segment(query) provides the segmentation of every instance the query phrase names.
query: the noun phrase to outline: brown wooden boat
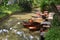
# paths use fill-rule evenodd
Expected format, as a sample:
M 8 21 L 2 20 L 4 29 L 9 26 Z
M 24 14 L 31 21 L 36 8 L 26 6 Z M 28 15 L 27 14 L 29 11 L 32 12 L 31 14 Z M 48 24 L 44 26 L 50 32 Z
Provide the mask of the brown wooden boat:
M 35 22 L 31 23 L 27 22 L 23 22 L 23 26 L 26 28 L 27 28 L 32 31 L 36 31 L 40 30 L 40 23 Z

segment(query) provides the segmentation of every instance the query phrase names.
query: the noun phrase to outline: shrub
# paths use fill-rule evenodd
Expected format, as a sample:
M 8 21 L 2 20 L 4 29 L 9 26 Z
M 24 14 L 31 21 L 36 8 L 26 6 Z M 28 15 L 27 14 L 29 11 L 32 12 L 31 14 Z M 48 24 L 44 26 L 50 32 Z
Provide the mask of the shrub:
M 9 14 L 0 12 L 0 19 L 1 19 Z
M 60 40 L 60 27 L 56 26 L 57 27 L 50 28 L 47 33 L 46 35 L 46 39 L 44 40 Z
M 58 15 L 55 14 L 54 17 L 54 19 L 53 19 L 51 28 L 49 29 L 46 35 L 46 39 L 44 40 L 60 40 L 60 22 L 58 20 Z
M 0 12 L 6 13 L 10 14 L 16 11 L 20 10 L 20 9 L 18 5 L 19 4 L 14 4 L 12 5 L 1 6 L 0 8 Z

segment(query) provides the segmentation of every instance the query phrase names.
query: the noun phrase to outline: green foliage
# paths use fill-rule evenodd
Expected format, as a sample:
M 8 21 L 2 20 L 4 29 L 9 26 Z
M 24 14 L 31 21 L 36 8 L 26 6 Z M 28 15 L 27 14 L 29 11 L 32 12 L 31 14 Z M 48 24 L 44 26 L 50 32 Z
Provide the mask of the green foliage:
M 9 15 L 16 11 L 21 11 L 21 9 L 18 5 L 18 4 L 7 5 L 8 1 L 9 0 L 3 0 L 2 4 L 0 4 L 0 18 L 2 18 L 8 15 L 9 13 Z M 6 15 L 6 13 L 7 13 L 7 14 Z
M 60 40 L 60 22 L 58 20 L 58 15 L 55 14 L 54 17 L 54 19 L 53 19 L 51 28 L 49 29 L 46 35 L 46 39 L 44 40 Z
M 49 11 L 50 9 L 51 3 L 55 3 L 54 2 L 53 0 L 41 0 L 40 3 L 40 8 L 42 12 L 46 10 Z
M 47 33 L 46 35 L 46 39 L 44 40 L 60 40 L 60 27 L 57 26 L 57 27 L 50 28 Z
M 43 13 L 44 9 L 47 5 L 48 4 L 44 1 L 46 0 L 42 1 L 44 0 L 41 0 L 40 4 L 40 8 Z
M 12 13 L 19 10 L 20 9 L 18 5 L 19 4 L 12 4 L 14 5 L 10 5 L 2 6 L 0 8 L 0 12 L 11 14 Z
M 54 2 L 56 5 L 60 5 L 60 0 L 54 0 Z
M 23 10 L 23 11 L 27 12 L 32 11 L 32 1 L 30 0 L 29 1 L 27 0 L 22 1 L 24 0 L 20 0 L 19 5 Z
M 52 26 L 60 26 L 60 23 L 58 19 L 58 15 L 54 15 L 54 18 L 52 22 Z
M 8 15 L 9 14 L 5 13 L 0 12 L 0 19 Z
M 33 1 L 32 5 L 33 3 L 33 7 L 39 7 L 40 5 L 40 0 L 33 0 Z

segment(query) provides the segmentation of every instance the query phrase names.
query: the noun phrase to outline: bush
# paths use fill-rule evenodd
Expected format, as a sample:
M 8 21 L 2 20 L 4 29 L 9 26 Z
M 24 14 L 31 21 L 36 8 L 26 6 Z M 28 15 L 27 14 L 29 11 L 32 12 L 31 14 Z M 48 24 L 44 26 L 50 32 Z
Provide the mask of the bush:
M 58 15 L 55 14 L 53 18 L 54 18 L 52 22 L 52 26 L 56 27 L 54 26 L 60 26 L 60 21 L 58 19 Z
M 47 33 L 46 35 L 46 39 L 44 40 L 60 40 L 60 27 L 56 26 L 57 27 L 50 28 Z
M 0 12 L 0 19 L 1 19 L 9 14 Z
M 12 5 L 1 6 L 0 8 L 0 12 L 6 13 L 10 14 L 16 11 L 20 10 L 20 9 L 18 5 L 19 4 L 14 4 Z
M 53 19 L 51 28 L 49 29 L 46 35 L 46 39 L 44 40 L 60 40 L 60 22 L 58 20 L 58 15 L 55 14 L 54 17 L 54 19 Z

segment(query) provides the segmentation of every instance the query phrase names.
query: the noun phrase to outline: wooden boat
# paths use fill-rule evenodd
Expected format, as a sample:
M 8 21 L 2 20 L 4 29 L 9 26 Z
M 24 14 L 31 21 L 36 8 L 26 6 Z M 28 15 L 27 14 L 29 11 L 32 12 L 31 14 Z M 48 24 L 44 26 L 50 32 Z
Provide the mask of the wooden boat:
M 27 22 L 29 23 L 26 22 L 23 22 L 23 26 L 26 28 L 27 28 L 32 31 L 36 31 L 40 30 L 40 23 L 35 22 L 31 23 Z

